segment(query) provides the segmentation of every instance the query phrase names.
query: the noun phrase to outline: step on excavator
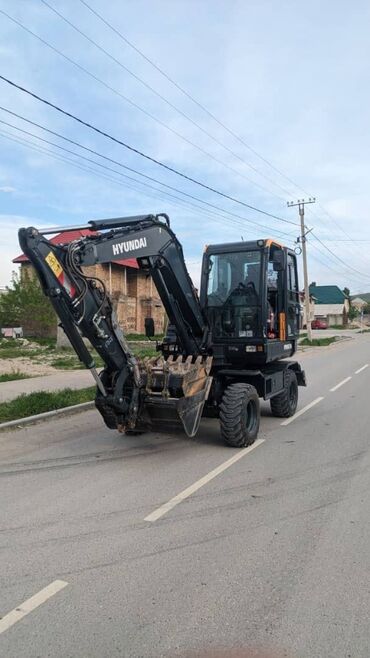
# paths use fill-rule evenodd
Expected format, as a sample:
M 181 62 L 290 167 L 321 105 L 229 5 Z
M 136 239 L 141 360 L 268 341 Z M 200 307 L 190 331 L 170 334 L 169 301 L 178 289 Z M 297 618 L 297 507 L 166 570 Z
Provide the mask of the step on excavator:
M 202 416 L 219 418 L 222 437 L 229 446 L 242 447 L 252 444 L 258 435 L 260 420 L 260 399 L 269 400 L 272 414 L 279 417 L 290 417 L 296 412 L 299 386 L 306 386 L 305 374 L 298 363 L 290 358 L 295 354 L 299 332 L 300 306 L 296 257 L 294 252 L 271 239 L 205 246 L 199 297 L 188 273 L 181 245 L 171 228 L 168 215 L 163 214 L 92 220 L 85 226 L 38 230 L 33 227 L 19 229 L 19 242 L 24 253 L 34 266 L 44 292 L 49 297 L 66 335 L 80 360 L 92 373 L 97 385 L 95 404 L 108 428 L 127 433 L 167 430 L 180 423 L 189 437 L 196 436 Z M 168 327 L 162 342 L 156 344 L 157 357 L 140 359 L 135 356 L 118 324 L 112 302 L 103 281 L 89 273 L 89 267 L 123 257 L 136 258 L 139 267 L 151 276 L 168 316 Z M 89 228 L 92 233 L 66 244 L 54 244 L 44 236 L 73 229 Z M 88 340 L 106 365 L 98 375 L 93 357 L 83 338 Z M 152 340 L 156 336 L 153 318 L 145 318 L 145 333 Z

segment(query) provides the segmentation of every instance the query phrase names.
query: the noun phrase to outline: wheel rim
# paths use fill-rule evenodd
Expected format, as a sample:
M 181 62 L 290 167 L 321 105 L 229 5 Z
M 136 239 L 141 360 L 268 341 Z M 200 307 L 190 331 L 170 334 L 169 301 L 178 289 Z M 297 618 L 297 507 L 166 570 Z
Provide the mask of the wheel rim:
M 253 400 L 249 400 L 245 412 L 245 424 L 247 432 L 250 433 L 254 430 L 257 422 L 257 408 L 256 404 Z

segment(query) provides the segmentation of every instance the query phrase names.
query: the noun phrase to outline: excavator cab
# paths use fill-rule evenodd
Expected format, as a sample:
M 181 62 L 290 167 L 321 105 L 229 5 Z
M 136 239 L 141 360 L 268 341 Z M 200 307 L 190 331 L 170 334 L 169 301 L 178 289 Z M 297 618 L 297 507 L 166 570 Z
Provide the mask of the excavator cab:
M 299 333 L 300 307 L 296 257 L 294 252 L 272 240 L 258 240 L 258 241 L 206 246 L 203 260 L 200 302 L 210 327 L 212 350 L 214 364 L 237 363 L 243 368 L 248 364 L 257 364 L 262 365 L 294 354 Z

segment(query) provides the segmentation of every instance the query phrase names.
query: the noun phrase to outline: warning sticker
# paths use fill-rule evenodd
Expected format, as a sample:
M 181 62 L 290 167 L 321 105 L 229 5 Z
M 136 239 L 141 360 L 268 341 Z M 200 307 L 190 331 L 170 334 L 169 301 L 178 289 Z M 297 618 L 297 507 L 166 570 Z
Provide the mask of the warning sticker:
M 57 278 L 59 278 L 63 271 L 63 269 L 61 265 L 56 257 L 52 251 L 50 251 L 46 257 L 45 259 L 51 269 Z

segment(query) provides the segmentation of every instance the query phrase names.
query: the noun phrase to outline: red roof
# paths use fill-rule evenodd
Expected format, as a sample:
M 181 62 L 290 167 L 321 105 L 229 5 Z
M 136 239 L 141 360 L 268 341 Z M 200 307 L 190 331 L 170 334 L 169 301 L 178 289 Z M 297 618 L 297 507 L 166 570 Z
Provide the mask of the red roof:
M 58 244 L 68 244 L 74 240 L 87 236 L 92 235 L 98 235 L 98 231 L 93 231 L 89 229 L 79 229 L 62 232 L 56 235 L 50 239 L 50 242 L 55 245 Z M 127 259 L 125 260 L 112 260 L 112 262 L 119 265 L 137 269 L 139 268 L 136 259 Z M 12 260 L 13 263 L 20 263 L 27 262 L 30 260 L 23 254 L 22 254 Z

